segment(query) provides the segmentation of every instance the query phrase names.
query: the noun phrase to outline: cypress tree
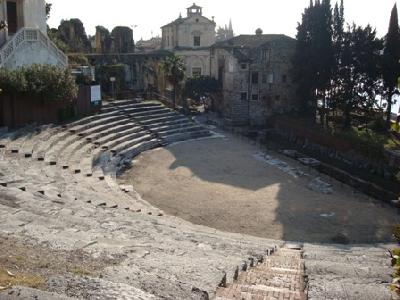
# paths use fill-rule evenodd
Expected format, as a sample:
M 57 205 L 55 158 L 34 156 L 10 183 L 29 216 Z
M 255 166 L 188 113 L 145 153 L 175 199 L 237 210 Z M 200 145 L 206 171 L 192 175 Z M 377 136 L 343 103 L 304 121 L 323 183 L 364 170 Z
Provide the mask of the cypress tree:
M 338 95 L 339 96 L 338 92 L 340 88 L 341 82 L 340 74 L 342 67 L 342 62 L 341 57 L 343 52 L 345 31 L 344 33 L 344 9 L 343 0 L 341 0 L 340 7 L 337 1 L 334 8 L 333 19 L 333 47 L 335 64 L 332 71 L 332 85 L 330 93 L 329 101 L 328 105 L 333 111 L 335 113 L 339 103 L 342 100 L 336 99 Z
M 305 8 L 302 18 L 301 23 L 299 23 L 297 27 L 296 44 L 296 51 L 294 57 L 294 77 L 298 85 L 298 92 L 301 102 L 301 111 L 306 115 L 312 115 L 313 110 L 312 99 L 313 74 L 311 66 L 312 61 L 311 48 L 311 38 L 310 34 L 311 20 L 311 15 L 314 5 L 313 1 L 311 0 L 308 8 Z
M 337 66 L 340 62 L 340 58 L 339 60 L 342 45 L 343 41 L 344 29 L 344 9 L 343 0 L 341 0 L 340 8 L 337 2 L 335 5 L 333 17 L 333 36 L 334 52 L 336 63 Z
M 400 58 L 400 33 L 399 29 L 398 18 L 397 5 L 395 4 L 392 10 L 390 20 L 388 33 L 385 39 L 385 45 L 383 59 L 383 71 L 382 71 L 384 86 L 387 93 L 387 115 L 386 117 L 387 127 L 389 130 L 391 123 L 391 115 L 392 101 L 396 85 L 397 85 L 397 80 L 400 74 L 399 62 Z
M 308 112 L 315 116 L 316 102 L 317 100 L 315 91 L 317 90 L 320 97 L 325 101 L 325 94 L 330 85 L 330 83 L 334 61 L 332 39 L 332 12 L 330 0 L 316 0 L 315 3 L 311 0 L 310 7 L 306 8 L 302 16 L 302 22 L 298 25 L 297 42 L 296 52 L 294 61 L 295 77 L 299 86 L 299 91 Z

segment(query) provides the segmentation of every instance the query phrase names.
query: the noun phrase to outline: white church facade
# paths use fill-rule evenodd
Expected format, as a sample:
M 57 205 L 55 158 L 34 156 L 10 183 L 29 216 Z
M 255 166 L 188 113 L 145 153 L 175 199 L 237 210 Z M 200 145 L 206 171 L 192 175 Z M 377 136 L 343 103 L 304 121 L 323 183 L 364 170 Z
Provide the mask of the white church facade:
M 174 21 L 162 27 L 162 49 L 170 51 L 183 58 L 186 66 L 186 77 L 193 77 L 203 75 L 210 75 L 210 47 L 215 43 L 216 37 L 215 31 L 216 25 L 213 18 L 211 20 L 202 15 L 202 7 L 193 4 L 191 7 L 187 8 L 187 15 L 184 19 L 181 15 L 180 17 Z
M 55 46 L 50 40 L 47 35 L 46 12 L 46 4 L 44 0 L 4 0 L 0 2 L 0 24 L 4 24 L 7 26 L 0 26 L 0 67 L 12 69 L 22 66 L 37 64 L 45 64 L 56 65 L 62 67 L 67 67 L 68 61 L 66 55 Z

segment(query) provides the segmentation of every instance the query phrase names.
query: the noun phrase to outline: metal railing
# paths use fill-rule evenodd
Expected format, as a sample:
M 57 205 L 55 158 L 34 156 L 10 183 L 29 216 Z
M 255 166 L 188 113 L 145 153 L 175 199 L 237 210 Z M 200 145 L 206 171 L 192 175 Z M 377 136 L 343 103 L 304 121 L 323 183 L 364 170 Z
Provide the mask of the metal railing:
M 57 58 L 57 65 L 60 67 L 67 67 L 68 63 L 68 59 L 66 55 L 60 50 L 57 47 L 47 36 L 38 29 L 34 28 L 21 28 L 0 50 L 0 67 L 3 67 L 14 53 L 21 47 L 26 43 L 38 42 L 48 49 L 49 52 Z

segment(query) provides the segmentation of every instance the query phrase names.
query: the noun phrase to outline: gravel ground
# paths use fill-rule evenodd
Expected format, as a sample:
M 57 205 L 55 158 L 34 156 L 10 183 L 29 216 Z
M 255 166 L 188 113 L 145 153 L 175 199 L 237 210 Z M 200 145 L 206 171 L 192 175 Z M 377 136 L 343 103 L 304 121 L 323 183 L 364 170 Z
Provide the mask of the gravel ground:
M 356 243 L 389 242 L 391 238 L 392 225 L 399 222 L 399 217 L 392 207 L 359 193 L 353 189 L 285 157 L 273 152 L 268 154 L 268 161 L 259 160 L 261 150 L 247 140 L 228 134 L 225 138 L 209 139 L 175 144 L 165 148 L 143 153 L 133 163 L 134 167 L 126 172 L 119 179 L 120 183 L 131 183 L 143 198 L 168 213 L 194 223 L 226 231 L 253 235 L 267 238 L 311 242 L 337 242 L 339 237 L 345 242 Z M 315 187 L 318 181 L 329 187 L 329 193 L 323 188 Z

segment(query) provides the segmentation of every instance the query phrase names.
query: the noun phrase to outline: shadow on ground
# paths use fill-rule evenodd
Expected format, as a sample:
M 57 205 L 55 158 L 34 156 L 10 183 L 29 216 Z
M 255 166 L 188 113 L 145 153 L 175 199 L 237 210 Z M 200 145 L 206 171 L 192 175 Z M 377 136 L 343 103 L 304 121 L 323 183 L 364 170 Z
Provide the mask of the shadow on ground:
M 363 243 L 390 242 L 392 226 L 399 221 L 397 214 L 390 206 L 356 192 L 352 189 L 285 158 L 281 158 L 297 169 L 309 174 L 297 178 L 254 157 L 260 150 L 246 139 L 230 136 L 225 139 L 210 139 L 176 144 L 167 148 L 142 154 L 134 164 L 134 168 L 126 172 L 121 179 L 132 183 L 143 198 L 170 214 L 180 217 L 196 224 L 204 225 L 226 231 L 253 235 L 268 238 L 307 242 L 338 243 Z M 328 195 L 310 190 L 307 186 L 312 179 L 320 176 L 332 185 L 334 193 Z

